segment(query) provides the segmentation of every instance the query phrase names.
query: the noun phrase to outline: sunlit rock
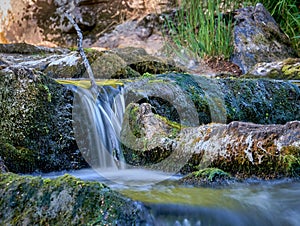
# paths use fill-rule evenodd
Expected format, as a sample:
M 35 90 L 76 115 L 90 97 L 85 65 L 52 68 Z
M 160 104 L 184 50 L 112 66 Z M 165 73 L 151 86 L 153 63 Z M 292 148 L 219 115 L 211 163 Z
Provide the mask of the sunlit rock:
M 243 73 L 247 73 L 255 64 L 262 62 L 268 63 L 292 57 L 297 57 L 296 53 L 291 46 L 288 38 L 280 29 L 274 19 L 261 3 L 259 3 L 254 7 L 248 7 L 237 10 L 237 15 L 234 17 L 236 22 L 234 29 L 234 51 L 232 61 L 242 68 Z

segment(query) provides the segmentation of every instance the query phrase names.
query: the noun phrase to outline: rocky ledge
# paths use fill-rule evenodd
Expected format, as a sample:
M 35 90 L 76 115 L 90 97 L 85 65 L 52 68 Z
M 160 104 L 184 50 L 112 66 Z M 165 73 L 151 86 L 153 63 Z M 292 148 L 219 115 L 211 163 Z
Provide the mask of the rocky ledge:
M 135 202 L 110 189 L 101 183 L 95 182 L 85 182 L 66 174 L 55 179 L 27 176 L 21 176 L 10 173 L 0 174 L 0 225 L 62 225 L 60 224 L 68 225 L 140 225 L 144 223 L 153 224 L 151 215 L 141 203 Z

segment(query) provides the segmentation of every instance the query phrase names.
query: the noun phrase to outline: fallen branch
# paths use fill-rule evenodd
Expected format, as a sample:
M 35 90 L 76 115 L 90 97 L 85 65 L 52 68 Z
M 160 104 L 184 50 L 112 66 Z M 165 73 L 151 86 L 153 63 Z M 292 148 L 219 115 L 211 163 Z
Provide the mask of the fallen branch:
M 97 97 L 98 93 L 98 87 L 96 84 L 93 72 L 89 62 L 82 47 L 83 37 L 82 33 L 79 27 L 70 13 L 68 11 L 64 13 L 66 14 L 65 15 L 74 27 L 77 33 L 78 37 L 78 43 L 77 41 L 78 50 L 80 54 L 89 77 L 91 81 L 91 91 L 94 97 Z

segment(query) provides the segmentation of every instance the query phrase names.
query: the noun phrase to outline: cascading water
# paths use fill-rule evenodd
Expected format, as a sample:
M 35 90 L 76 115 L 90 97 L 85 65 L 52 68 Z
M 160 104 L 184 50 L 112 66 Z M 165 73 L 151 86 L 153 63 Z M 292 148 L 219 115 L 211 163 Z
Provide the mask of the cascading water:
M 125 108 L 124 95 L 124 91 L 123 87 L 114 88 L 109 86 L 98 87 L 100 91 L 96 99 L 89 90 L 73 86 L 72 89 L 74 93 L 73 114 L 73 121 L 74 135 L 78 146 L 84 158 L 93 168 L 108 169 L 120 169 L 124 168 L 124 162 L 119 140 L 123 116 Z

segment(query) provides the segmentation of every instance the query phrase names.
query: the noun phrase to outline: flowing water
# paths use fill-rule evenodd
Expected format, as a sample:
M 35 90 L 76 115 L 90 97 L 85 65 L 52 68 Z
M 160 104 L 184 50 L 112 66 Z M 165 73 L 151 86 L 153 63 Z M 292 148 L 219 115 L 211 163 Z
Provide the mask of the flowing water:
M 300 225 L 300 183 L 287 180 L 280 180 L 269 182 L 250 181 L 243 183 L 237 183 L 218 188 L 200 188 L 189 186 L 184 186 L 178 182 L 180 175 L 172 175 L 161 172 L 142 169 L 126 169 L 118 164 L 123 161 L 119 143 L 120 130 L 125 107 L 124 100 L 124 92 L 122 88 L 103 90 L 102 94 L 95 99 L 87 90 L 76 88 L 77 97 L 75 97 L 74 114 L 74 127 L 76 140 L 84 156 L 93 168 L 76 171 L 68 172 L 76 177 L 86 180 L 99 181 L 133 199 L 144 203 L 152 214 L 156 225 L 206 225 L 235 226 L 272 225 L 277 226 Z M 50 177 L 56 177 L 66 172 L 59 172 L 41 176 Z
M 168 226 L 175 225 L 227 226 L 296 226 L 300 225 L 300 183 L 286 179 L 266 182 L 252 180 L 244 183 L 238 183 L 218 188 L 202 188 L 182 185 L 178 182 L 179 176 L 170 176 L 162 172 L 136 169 L 127 169 L 109 172 L 111 177 L 114 173 L 114 181 L 109 180 L 104 176 L 92 169 L 83 169 L 83 170 L 68 172 L 74 176 L 89 181 L 98 181 L 106 184 L 112 188 L 135 200 L 140 201 L 146 205 L 153 216 L 156 225 Z M 56 177 L 67 172 L 58 172 L 42 175 L 45 177 Z M 119 183 L 114 182 L 118 180 Z

